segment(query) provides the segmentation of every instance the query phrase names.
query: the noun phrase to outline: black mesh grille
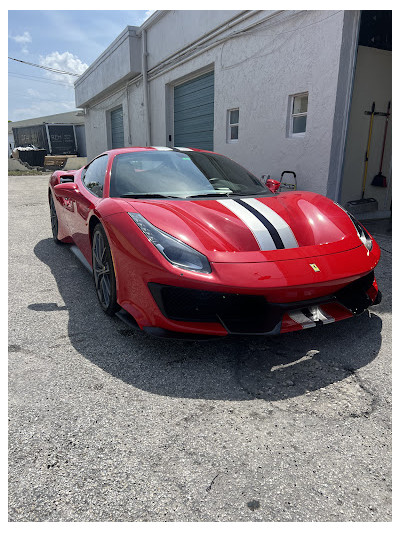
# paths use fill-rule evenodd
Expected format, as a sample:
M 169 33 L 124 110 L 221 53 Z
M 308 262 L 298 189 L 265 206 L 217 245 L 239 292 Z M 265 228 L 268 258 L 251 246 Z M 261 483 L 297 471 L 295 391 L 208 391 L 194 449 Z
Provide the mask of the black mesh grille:
M 218 321 L 218 316 L 223 316 L 227 318 L 239 318 L 248 316 L 255 317 L 261 313 L 265 313 L 267 304 L 265 298 L 262 296 L 212 292 L 170 286 L 166 286 L 150 283 L 149 287 L 158 305 L 165 316 L 171 319 L 176 320 L 214 322 Z
M 351 283 L 339 291 L 335 295 L 337 300 L 346 307 L 356 314 L 360 314 L 371 305 L 371 300 L 367 294 L 368 289 L 371 287 L 374 281 L 374 271 L 372 271 L 365 276 Z

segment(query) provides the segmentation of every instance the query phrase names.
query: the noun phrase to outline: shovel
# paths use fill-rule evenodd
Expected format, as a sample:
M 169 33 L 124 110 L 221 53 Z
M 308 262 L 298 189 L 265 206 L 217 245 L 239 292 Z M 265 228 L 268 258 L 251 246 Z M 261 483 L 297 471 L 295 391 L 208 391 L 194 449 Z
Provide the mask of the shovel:
M 386 177 L 382 175 L 382 168 L 386 141 L 388 125 L 390 113 L 390 102 L 389 100 L 386 116 L 386 121 L 385 126 L 383 143 L 380 163 L 379 174 L 375 175 L 371 183 L 371 185 L 381 187 L 387 187 L 387 179 Z

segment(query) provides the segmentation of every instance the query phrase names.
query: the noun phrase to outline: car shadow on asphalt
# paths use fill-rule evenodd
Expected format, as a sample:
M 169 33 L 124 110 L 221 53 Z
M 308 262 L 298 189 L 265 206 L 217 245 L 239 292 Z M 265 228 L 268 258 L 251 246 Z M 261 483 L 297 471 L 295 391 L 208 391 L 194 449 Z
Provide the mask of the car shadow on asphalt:
M 378 355 L 381 345 L 382 320 L 373 312 L 366 312 L 359 316 L 337 323 L 273 337 L 232 337 L 208 342 L 167 340 L 151 337 L 140 331 L 132 330 L 117 318 L 107 317 L 99 306 L 90 273 L 80 264 L 67 245 L 57 246 L 52 239 L 44 239 L 36 244 L 34 251 L 37 258 L 50 268 L 65 306 L 59 306 L 53 302 L 36 302 L 29 305 L 30 312 L 41 313 L 56 311 L 62 320 L 60 311 L 68 311 L 68 339 L 77 352 L 109 374 L 137 388 L 155 394 L 172 397 L 239 401 L 258 398 L 273 401 L 297 397 L 355 376 L 358 370 L 371 362 Z M 63 346 L 65 335 L 54 339 L 55 345 Z

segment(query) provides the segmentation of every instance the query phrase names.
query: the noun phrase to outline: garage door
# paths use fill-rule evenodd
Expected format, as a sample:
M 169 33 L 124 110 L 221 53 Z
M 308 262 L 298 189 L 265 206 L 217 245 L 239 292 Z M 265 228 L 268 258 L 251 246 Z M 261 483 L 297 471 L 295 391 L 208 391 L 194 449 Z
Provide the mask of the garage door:
M 174 145 L 177 146 L 199 148 L 207 150 L 213 150 L 214 110 L 214 73 L 211 72 L 197 78 L 184 83 L 174 88 Z
M 111 112 L 111 130 L 112 144 L 112 148 L 119 148 L 124 147 L 124 139 L 123 116 L 123 111 L 121 107 Z

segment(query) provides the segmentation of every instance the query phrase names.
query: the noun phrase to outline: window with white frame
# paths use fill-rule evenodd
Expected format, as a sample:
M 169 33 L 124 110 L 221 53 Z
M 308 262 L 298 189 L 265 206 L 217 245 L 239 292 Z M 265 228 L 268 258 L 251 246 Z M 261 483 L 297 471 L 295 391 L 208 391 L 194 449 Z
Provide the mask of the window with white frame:
M 239 110 L 240 109 L 236 108 L 228 110 L 227 117 L 227 143 L 233 142 L 238 142 L 239 122 Z
M 290 136 L 303 136 L 306 131 L 307 118 L 308 106 L 308 93 L 302 93 L 300 94 L 292 95 L 290 105 L 290 121 L 289 132 Z

